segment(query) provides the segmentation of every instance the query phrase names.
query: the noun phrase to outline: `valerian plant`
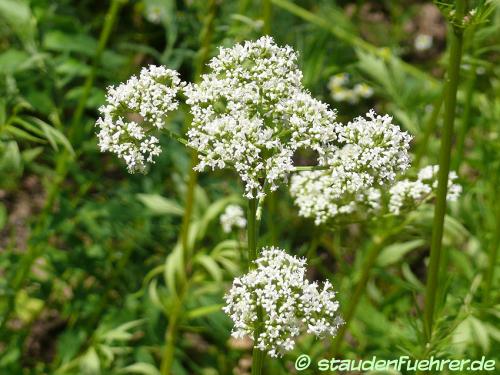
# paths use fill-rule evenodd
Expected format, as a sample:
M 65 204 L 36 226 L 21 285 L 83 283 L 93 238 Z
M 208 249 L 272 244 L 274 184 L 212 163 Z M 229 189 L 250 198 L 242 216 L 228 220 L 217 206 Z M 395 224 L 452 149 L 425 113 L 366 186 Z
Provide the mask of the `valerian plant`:
M 359 195 L 393 182 L 398 174 L 408 169 L 410 136 L 393 123 L 391 117 L 378 115 L 373 111 L 346 124 L 336 122 L 336 111 L 312 96 L 302 83 L 302 74 L 297 63 L 298 55 L 290 46 L 279 47 L 270 36 L 266 36 L 254 41 L 247 41 L 229 48 L 220 48 L 219 54 L 209 62 L 207 72 L 195 83 L 183 84 L 177 72 L 161 67 L 144 68 L 138 78 L 134 77 L 124 84 L 108 89 L 107 104 L 101 108 L 102 117 L 97 121 L 101 150 L 113 152 L 124 159 L 130 172 L 143 172 L 161 151 L 156 133 L 163 131 L 198 152 L 199 161 L 194 170 L 199 171 L 230 168 L 238 174 L 244 186 L 244 195 L 248 201 L 247 219 L 243 219 L 240 207 L 229 207 L 221 220 L 227 232 L 234 226 L 247 228 L 248 273 L 235 281 L 226 299 L 227 305 L 224 309 L 235 323 L 234 337 L 251 336 L 254 342 L 252 374 L 261 374 L 265 351 L 274 358 L 293 348 L 295 339 L 302 331 L 321 337 L 334 337 L 342 321 L 337 311 L 339 307 L 332 285 L 327 280 L 322 289 L 305 279 L 305 260 L 296 258 L 279 249 L 271 247 L 258 251 L 258 206 L 267 195 L 287 183 L 289 175 L 300 170 L 323 170 L 304 173 L 294 178 L 291 195 L 301 196 L 301 215 L 310 216 L 318 213 L 316 220 L 319 224 L 338 212 L 348 212 Z M 187 140 L 165 128 L 165 117 L 177 108 L 179 96 L 185 96 L 193 119 L 187 131 Z M 293 159 L 299 149 L 308 149 L 315 153 L 317 165 L 296 167 Z M 328 206 L 315 212 L 308 200 L 314 200 L 322 188 L 324 194 L 316 205 Z M 340 199 L 346 203 L 337 211 L 333 207 Z M 322 181 L 310 185 L 299 179 Z

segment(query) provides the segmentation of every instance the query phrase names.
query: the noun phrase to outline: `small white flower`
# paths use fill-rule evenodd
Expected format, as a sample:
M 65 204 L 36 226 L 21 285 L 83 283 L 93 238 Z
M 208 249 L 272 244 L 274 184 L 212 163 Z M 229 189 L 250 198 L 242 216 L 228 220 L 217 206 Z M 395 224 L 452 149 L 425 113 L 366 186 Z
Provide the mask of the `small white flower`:
M 370 86 L 365 83 L 359 83 L 354 86 L 353 90 L 355 94 L 363 98 L 369 98 L 372 96 L 374 91 L 373 90 Z
M 414 47 L 416 51 L 422 52 L 427 50 L 431 48 L 433 44 L 433 37 L 429 35 L 423 34 L 418 34 L 415 39 L 414 43 Z
M 164 16 L 164 10 L 158 5 L 151 5 L 146 8 L 146 19 L 150 22 L 154 24 L 160 24 L 162 19 Z
M 139 76 L 132 76 L 128 81 L 117 86 L 112 86 L 108 88 L 106 96 L 106 104 L 99 108 L 101 116 L 97 121 L 99 145 L 102 152 L 108 151 L 116 154 L 126 162 L 129 172 L 144 172 L 147 163 L 154 163 L 154 157 L 161 153 L 158 139 L 155 135 L 163 126 L 167 114 L 178 107 L 178 102 L 176 98 L 179 89 L 182 85 L 177 72 L 164 67 L 151 65 L 142 69 Z
M 346 73 L 339 73 L 335 75 L 330 77 L 328 84 L 328 88 L 333 91 L 346 85 L 349 83 L 349 75 Z
M 247 222 L 244 216 L 244 210 L 238 205 L 232 204 L 227 206 L 224 212 L 220 217 L 220 222 L 224 232 L 229 233 L 234 227 L 239 228 L 245 228 Z
M 332 99 L 338 102 L 347 102 L 351 104 L 357 104 L 361 98 L 370 98 L 373 94 L 373 90 L 370 86 L 365 83 L 361 83 L 355 84 L 352 89 L 346 86 L 349 82 L 349 75 L 346 73 L 340 73 L 330 77 L 327 87 L 329 88 Z
M 335 293 L 330 282 L 326 281 L 321 288 L 316 282 L 310 282 L 305 278 L 306 270 L 306 261 L 290 255 L 280 249 L 274 247 L 262 248 L 261 257 L 254 262 L 255 268 L 243 276 L 234 280 L 232 287 L 225 297 L 226 305 L 223 309 L 234 322 L 232 336 L 238 338 L 246 336 L 254 337 L 258 309 L 262 307 L 263 317 L 263 329 L 254 344 L 259 350 L 266 351 L 271 357 L 277 357 L 294 348 L 296 337 L 305 332 L 319 337 L 328 336 L 335 336 L 339 327 L 343 323 L 338 314 L 339 303 L 335 299 Z

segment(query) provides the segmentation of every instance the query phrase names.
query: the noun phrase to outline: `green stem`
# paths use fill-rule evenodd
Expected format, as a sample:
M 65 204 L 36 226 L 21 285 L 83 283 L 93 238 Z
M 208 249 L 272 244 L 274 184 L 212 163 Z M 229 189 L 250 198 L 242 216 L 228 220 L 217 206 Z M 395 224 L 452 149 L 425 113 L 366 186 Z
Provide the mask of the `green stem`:
M 425 296 L 424 319 L 424 332 L 427 342 L 431 340 L 434 321 L 434 316 L 438 286 L 437 284 L 439 277 L 443 230 L 446 211 L 446 200 L 451 154 L 453 131 L 456 108 L 456 102 L 459 78 L 460 64 L 462 55 L 463 35 L 463 28 L 453 25 L 450 35 L 451 40 L 448 71 L 446 81 L 446 90 L 444 100 L 445 113 L 439 158 L 438 184 L 436 196 L 436 204 L 434 214 L 433 227 L 431 243 L 430 258 Z M 461 24 L 465 11 L 465 0 L 457 0 L 455 13 L 457 19 Z
M 257 246 L 257 216 L 256 218 L 258 203 L 258 199 L 248 199 L 247 218 L 247 230 L 248 252 L 248 269 L 250 270 L 255 268 L 256 266 L 254 262 L 258 257 Z M 262 309 L 258 307 L 257 315 L 258 315 L 254 333 L 254 346 L 252 356 L 252 368 L 251 375 L 261 375 L 264 358 L 264 352 L 256 348 L 257 341 L 262 332 L 263 318 Z
M 121 7 L 127 0 L 112 0 L 109 10 L 105 16 L 104 25 L 100 35 L 97 48 L 94 57 L 90 74 L 86 78 L 83 88 L 83 91 L 73 116 L 69 136 L 70 141 L 79 141 L 83 133 L 83 129 L 80 125 L 81 119 L 88 99 L 95 80 L 96 74 L 101 58 L 103 52 L 106 46 L 113 28 L 115 24 L 118 13 Z
M 178 330 L 178 325 L 179 319 L 183 310 L 184 299 L 187 292 L 188 287 L 187 283 L 183 285 L 181 293 L 177 297 L 172 309 L 169 313 L 169 322 L 168 327 L 165 334 L 165 346 L 162 355 L 162 360 L 160 370 L 161 375 L 171 375 L 174 358 L 175 346 L 177 340 Z
M 272 9 L 272 5 L 271 0 L 261 0 L 262 2 L 262 15 L 264 24 L 263 27 L 263 31 L 264 35 L 270 35 L 271 33 L 271 25 Z
M 162 375 L 171 375 L 174 358 L 174 354 L 177 335 L 179 327 L 179 320 L 183 310 L 184 300 L 187 293 L 187 285 L 191 272 L 192 249 L 189 243 L 189 235 L 195 199 L 195 194 L 197 183 L 198 175 L 194 168 L 198 162 L 198 154 L 195 150 L 191 150 L 189 172 L 186 194 L 184 212 L 181 227 L 181 232 L 180 236 L 183 253 L 184 268 L 188 277 L 181 286 L 181 292 L 178 296 L 173 308 L 170 312 L 168 326 L 165 335 L 165 346 L 163 351 L 160 369 Z M 194 68 L 194 81 L 198 82 L 201 78 L 205 64 L 208 59 L 213 33 L 214 23 L 217 10 L 217 0 L 210 0 L 203 27 L 201 32 L 200 45 Z M 171 136 L 178 141 L 186 145 L 188 142 L 181 137 L 177 136 L 170 132 Z M 191 119 L 189 115 L 185 124 L 189 125 Z
M 297 166 L 293 168 L 292 173 L 298 172 L 309 171 L 327 170 L 332 167 L 328 166 L 324 166 L 318 165 L 316 166 Z
M 484 287 L 483 302 L 485 305 L 490 303 L 490 296 L 494 279 L 495 270 L 497 265 L 498 255 L 499 250 L 500 246 L 500 200 L 496 199 L 496 212 L 495 216 L 496 226 L 496 230 L 494 230 L 494 237 L 491 246 L 489 254 L 489 259 L 485 274 Z M 498 175 L 497 174 L 496 182 L 498 182 L 494 185 L 493 190 L 497 189 L 499 180 Z M 495 192 L 494 194 L 493 191 L 491 196 L 495 196 Z
M 248 270 L 252 269 L 256 266 L 253 262 L 257 259 L 257 216 L 258 199 L 248 199 L 247 220 L 247 230 L 248 252 Z
M 427 153 L 430 136 L 435 132 L 438 118 L 440 113 L 444 98 L 444 94 L 447 88 L 443 86 L 442 91 L 439 96 L 435 101 L 433 105 L 432 111 L 428 120 L 425 124 L 424 129 L 424 133 L 419 145 L 418 151 L 416 156 L 414 164 L 417 168 L 420 167 L 423 156 Z
M 183 250 L 184 258 L 184 263 L 187 269 L 189 265 L 191 257 L 191 250 L 189 242 L 189 233 L 194 204 L 195 196 L 195 192 L 197 181 L 197 173 L 194 169 L 198 162 L 198 156 L 197 151 L 191 150 L 189 172 L 185 203 L 184 212 L 181 228 L 181 241 Z
M 339 329 L 332 346 L 331 357 L 335 357 L 340 351 L 345 334 L 354 316 L 369 279 L 372 270 L 375 264 L 381 250 L 386 242 L 386 238 L 380 237 L 376 237 L 368 250 L 361 270 L 361 274 L 354 291 L 353 295 L 350 297 L 348 306 L 343 314 L 344 324 Z

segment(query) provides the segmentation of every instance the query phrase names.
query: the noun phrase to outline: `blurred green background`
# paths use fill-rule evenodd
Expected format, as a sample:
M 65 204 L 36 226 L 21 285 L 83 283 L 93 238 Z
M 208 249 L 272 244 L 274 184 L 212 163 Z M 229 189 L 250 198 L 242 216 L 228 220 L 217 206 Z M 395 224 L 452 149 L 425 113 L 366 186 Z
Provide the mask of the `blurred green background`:
M 147 175 L 129 175 L 120 160 L 99 152 L 93 127 L 107 86 L 124 81 L 146 64 L 160 64 L 179 70 L 184 80 L 194 80 L 200 61 L 215 55 L 218 48 L 270 33 L 280 45 L 289 44 L 299 51 L 305 86 L 318 98 L 338 109 L 339 120 L 346 121 L 371 109 L 394 116 L 395 122 L 414 136 L 412 147 L 414 168 L 437 163 L 442 118 L 441 91 L 446 64 L 448 28 L 438 6 L 429 1 L 324 1 L 180 0 L 107 1 L 85 0 L 0 0 L 0 374 L 158 374 L 167 326 L 176 303 L 175 280 L 179 273 L 175 252 L 181 224 L 190 154 L 180 145 L 167 138 L 160 140 L 165 150 Z M 452 205 L 445 224 L 445 259 L 441 277 L 437 335 L 430 350 L 422 350 L 421 313 L 432 218 L 432 203 L 420 208 L 412 222 L 382 252 L 341 351 L 345 357 L 357 358 L 440 355 L 445 358 L 500 358 L 500 302 L 497 252 L 500 233 L 500 63 L 500 10 L 497 6 L 466 33 L 452 161 L 464 190 L 460 200 Z M 230 340 L 231 321 L 221 312 L 222 296 L 234 276 L 241 273 L 243 232 L 223 233 L 218 218 L 228 203 L 241 203 L 242 188 L 230 171 L 200 174 L 195 196 L 193 243 L 196 250 L 196 267 L 183 297 L 175 353 L 174 374 L 247 374 L 251 342 Z M 317 228 L 310 221 L 299 218 L 286 189 L 282 189 L 265 205 L 260 245 L 277 244 L 297 255 L 309 256 L 312 279 L 331 279 L 342 303 L 349 301 L 365 252 L 377 234 L 390 230 L 365 223 Z M 266 363 L 266 374 L 294 374 L 293 363 L 300 352 L 319 358 L 328 354 L 329 343 L 304 337 L 287 357 Z M 331 75 L 349 73 L 349 85 L 366 84 L 374 91 L 370 98 L 337 101 L 328 86 Z M 169 125 L 181 129 L 188 115 L 183 107 Z M 202 48 L 209 27 L 211 32 L 208 48 Z M 469 10 L 483 2 L 470 1 Z

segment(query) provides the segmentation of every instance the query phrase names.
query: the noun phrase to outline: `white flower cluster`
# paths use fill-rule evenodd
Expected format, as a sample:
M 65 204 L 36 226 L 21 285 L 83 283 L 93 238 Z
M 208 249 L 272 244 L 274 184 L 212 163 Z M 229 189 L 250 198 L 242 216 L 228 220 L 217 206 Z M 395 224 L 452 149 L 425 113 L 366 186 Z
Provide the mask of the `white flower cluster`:
M 332 194 L 332 180 L 329 174 L 314 172 L 305 172 L 293 177 L 290 190 L 301 216 L 314 219 L 317 225 L 333 220 L 340 221 L 349 219 L 358 220 L 366 219 L 372 214 L 382 214 L 389 213 L 395 215 L 400 215 L 404 212 L 414 208 L 433 195 L 437 188 L 437 179 L 438 165 L 425 167 L 421 169 L 416 180 L 404 179 L 384 186 L 370 187 L 365 190 L 361 189 L 341 195 Z M 461 186 L 456 183 L 457 176 L 455 172 L 450 172 L 449 176 L 447 200 L 452 201 L 457 200 L 462 190 Z
M 316 282 L 310 282 L 305 278 L 306 270 L 306 261 L 290 255 L 278 248 L 271 247 L 262 249 L 260 258 L 255 261 L 256 268 L 243 276 L 234 280 L 232 287 L 225 298 L 227 304 L 223 309 L 234 322 L 233 337 L 240 338 L 246 336 L 253 337 L 257 318 L 257 310 L 262 308 L 263 318 L 263 326 L 260 334 L 254 344 L 259 350 L 268 352 L 270 356 L 275 357 L 283 355 L 287 351 L 292 350 L 295 344 L 295 338 L 303 331 L 320 337 L 327 336 L 334 336 L 342 322 L 337 312 L 339 304 L 335 299 L 335 293 L 327 280 L 321 288 Z
M 164 67 L 151 65 L 142 69 L 139 76 L 132 76 L 128 81 L 117 86 L 108 88 L 106 96 L 106 104 L 99 108 L 101 116 L 95 124 L 99 129 L 98 134 L 99 144 L 101 151 L 109 151 L 116 154 L 126 162 L 129 172 L 144 172 L 147 163 L 154 163 L 153 158 L 161 153 L 158 138 L 154 135 L 156 131 L 162 129 L 166 115 L 179 106 L 176 96 L 182 85 L 177 72 Z
M 377 188 L 395 179 L 397 173 L 404 171 L 409 167 L 409 157 L 408 150 L 411 137 L 397 126 L 393 124 L 390 116 L 377 116 L 374 111 L 369 111 L 366 118 L 360 117 L 342 127 L 338 127 L 338 144 L 330 147 L 321 164 L 330 166 L 330 170 L 305 172 L 294 175 L 291 182 L 290 191 L 301 216 L 314 218 L 317 225 L 321 224 L 341 214 L 349 214 L 355 211 L 359 204 L 365 202 L 374 209 L 379 206 L 380 193 Z
M 338 102 L 347 102 L 353 104 L 357 104 L 362 98 L 366 99 L 371 97 L 374 91 L 370 86 L 365 83 L 357 83 L 351 88 L 348 87 L 350 79 L 348 73 L 340 73 L 330 77 L 328 84 L 328 88 L 330 92 L 332 99 Z
M 220 222 L 224 232 L 229 233 L 234 227 L 239 228 L 245 228 L 247 222 L 245 218 L 243 209 L 238 205 L 232 204 L 227 206 L 224 212 L 220 217 Z
M 297 65 L 297 54 L 288 46 L 278 47 L 271 37 L 266 36 L 255 41 L 238 44 L 231 48 L 221 48 L 218 56 L 212 59 L 209 65 L 211 71 L 203 75 L 200 83 L 187 85 L 186 93 L 193 117 L 192 128 L 188 131 L 189 145 L 200 152 L 200 160 L 197 171 L 233 166 L 245 184 L 245 195 L 249 198 L 264 197 L 264 185 L 274 191 L 293 168 L 293 156 L 298 148 L 313 149 L 321 155 L 326 145 L 336 140 L 337 134 L 336 114 L 325 104 L 313 98 L 301 84 L 302 74 Z
M 421 169 L 416 180 L 412 181 L 405 179 L 396 183 L 389 191 L 389 196 L 388 211 L 393 214 L 399 215 L 403 209 L 414 207 L 424 200 L 436 191 L 438 183 L 437 176 L 439 169 L 439 165 L 431 165 Z M 456 201 L 461 193 L 462 189 L 461 185 L 456 184 L 455 181 L 458 177 L 454 171 L 450 171 L 448 178 L 448 182 L 447 201 Z

